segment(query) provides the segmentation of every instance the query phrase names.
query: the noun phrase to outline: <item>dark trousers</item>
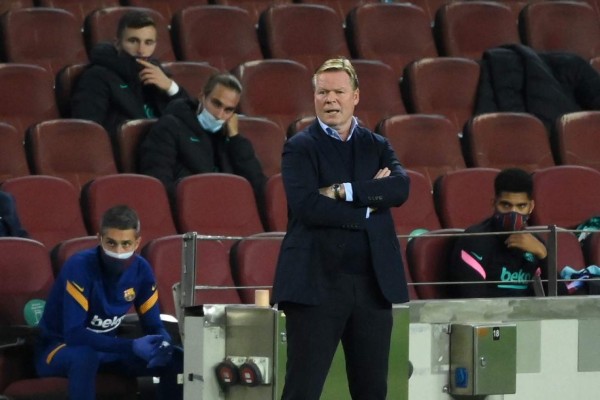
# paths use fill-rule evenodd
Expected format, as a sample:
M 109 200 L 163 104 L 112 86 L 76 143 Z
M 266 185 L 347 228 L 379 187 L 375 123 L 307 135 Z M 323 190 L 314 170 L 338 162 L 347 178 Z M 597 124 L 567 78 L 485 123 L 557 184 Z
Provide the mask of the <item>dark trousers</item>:
M 388 363 L 391 333 L 393 321 L 390 303 L 384 299 L 374 278 L 369 276 L 345 274 L 338 274 L 337 278 L 330 286 L 320 305 L 309 306 L 286 302 L 279 305 L 286 315 L 287 344 L 287 354 L 286 377 L 282 400 L 319 400 L 336 348 L 341 340 L 346 360 L 346 368 L 351 396 L 355 400 L 385 400 L 387 391 Z

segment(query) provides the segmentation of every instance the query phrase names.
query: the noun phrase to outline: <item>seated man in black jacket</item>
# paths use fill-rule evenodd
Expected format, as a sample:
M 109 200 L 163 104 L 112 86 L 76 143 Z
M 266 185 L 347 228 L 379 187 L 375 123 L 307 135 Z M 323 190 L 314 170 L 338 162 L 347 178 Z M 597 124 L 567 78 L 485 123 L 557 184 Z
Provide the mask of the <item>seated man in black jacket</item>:
M 140 160 L 140 172 L 157 178 L 163 182 L 172 198 L 178 181 L 183 178 L 195 174 L 213 172 L 232 173 L 246 178 L 253 187 L 259 210 L 264 222 L 264 194 L 266 179 L 259 161 L 249 140 L 240 134 L 238 128 L 238 117 L 234 112 L 239 102 L 242 90 L 241 84 L 232 74 L 220 73 L 209 78 L 198 100 L 176 100 L 166 108 L 165 113 L 151 129 L 142 142 L 139 150 Z
M 119 125 L 127 120 L 159 117 L 170 100 L 177 98 L 187 98 L 187 94 L 162 69 L 158 60 L 151 58 L 157 45 L 157 31 L 154 20 L 145 12 L 133 11 L 124 15 L 118 23 L 116 43 L 100 43 L 93 48 L 90 55 L 90 64 L 78 80 L 71 102 L 71 117 L 92 120 L 102 125 L 113 137 L 116 133 Z
M 547 273 L 546 266 L 547 251 L 544 243 L 532 233 L 516 232 L 523 230 L 534 207 L 534 202 L 532 198 L 533 182 L 529 173 L 518 168 L 509 168 L 500 172 L 495 180 L 494 214 L 482 222 L 466 229 L 466 233 L 482 235 L 464 236 L 457 239 L 452 252 L 449 274 L 452 281 L 471 282 L 482 282 L 482 284 L 466 284 L 453 286 L 455 297 L 494 297 L 527 296 L 534 294 L 530 281 L 538 274 L 544 277 Z M 495 232 L 508 232 L 500 235 L 489 235 Z M 484 283 L 490 281 L 497 283 Z

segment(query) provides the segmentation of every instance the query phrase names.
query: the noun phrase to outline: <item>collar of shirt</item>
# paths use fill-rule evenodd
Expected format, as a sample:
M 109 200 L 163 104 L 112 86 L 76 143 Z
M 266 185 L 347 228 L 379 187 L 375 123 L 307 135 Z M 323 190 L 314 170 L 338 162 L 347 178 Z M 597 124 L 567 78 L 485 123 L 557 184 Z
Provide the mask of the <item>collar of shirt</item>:
M 342 139 L 338 132 L 334 129 L 330 127 L 325 124 L 317 117 L 318 122 L 323 131 L 329 136 L 338 140 L 342 141 Z M 352 136 L 355 129 L 358 125 L 356 117 L 352 116 L 352 123 L 350 129 L 350 133 L 348 137 L 347 141 L 351 139 Z

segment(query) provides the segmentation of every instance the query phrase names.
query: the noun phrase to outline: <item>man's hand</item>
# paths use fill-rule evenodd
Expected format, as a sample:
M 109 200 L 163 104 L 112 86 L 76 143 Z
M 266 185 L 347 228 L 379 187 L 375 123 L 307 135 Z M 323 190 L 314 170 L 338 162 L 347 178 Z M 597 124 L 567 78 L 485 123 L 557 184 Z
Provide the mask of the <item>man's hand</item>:
M 391 172 L 387 167 L 384 168 L 379 170 L 376 174 L 373 179 L 379 179 L 384 178 L 389 176 Z
M 533 234 L 529 233 L 513 233 L 504 241 L 508 248 L 517 248 L 526 251 L 530 252 L 535 255 L 539 259 L 544 259 L 547 255 L 547 251 L 545 245 L 536 238 Z
M 233 113 L 227 122 L 227 131 L 228 137 L 232 137 L 235 136 L 239 133 L 238 126 L 238 115 L 234 113 Z
M 164 91 L 166 91 L 171 87 L 172 81 L 164 72 L 160 67 L 149 62 L 141 59 L 137 59 L 137 62 L 144 67 L 139 74 L 140 79 L 144 85 L 148 85 L 152 84 L 158 87 Z

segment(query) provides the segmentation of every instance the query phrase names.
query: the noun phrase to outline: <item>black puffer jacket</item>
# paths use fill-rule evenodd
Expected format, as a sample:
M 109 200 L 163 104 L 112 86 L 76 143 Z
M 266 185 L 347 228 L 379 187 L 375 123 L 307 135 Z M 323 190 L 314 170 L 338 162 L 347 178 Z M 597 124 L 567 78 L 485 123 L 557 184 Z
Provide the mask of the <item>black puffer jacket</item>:
M 179 92 L 170 97 L 166 92 L 153 85 L 143 85 L 138 76 L 141 67 L 135 58 L 125 53 L 118 52 L 114 45 L 109 43 L 100 43 L 94 47 L 90 55 L 90 64 L 79 78 L 71 100 L 71 117 L 92 120 L 102 125 L 111 135 L 115 134 L 119 125 L 127 120 L 146 118 L 159 117 L 169 102 L 174 99 L 188 97 L 186 92 L 180 87 Z M 160 65 L 158 61 L 152 59 L 148 61 L 156 65 Z
M 226 131 L 227 125 L 215 133 L 210 133 L 204 130 L 198 121 L 197 117 L 199 105 L 197 100 L 178 100 L 169 104 L 164 114 L 151 129 L 142 142 L 139 151 L 140 157 L 139 164 L 141 173 L 156 177 L 164 183 L 172 197 L 177 183 L 182 178 L 195 174 L 214 172 L 230 173 L 239 175 L 247 179 L 253 187 L 260 212 L 264 210 L 264 192 L 266 179 L 259 161 L 256 156 L 251 142 L 240 133 L 232 137 L 228 137 Z
M 491 112 L 525 112 L 533 114 L 543 122 L 549 132 L 553 132 L 556 119 L 566 113 L 584 110 L 600 110 L 600 74 L 585 60 L 575 54 L 559 52 L 538 53 L 525 45 L 507 45 L 485 51 L 481 63 L 481 73 L 474 115 Z

